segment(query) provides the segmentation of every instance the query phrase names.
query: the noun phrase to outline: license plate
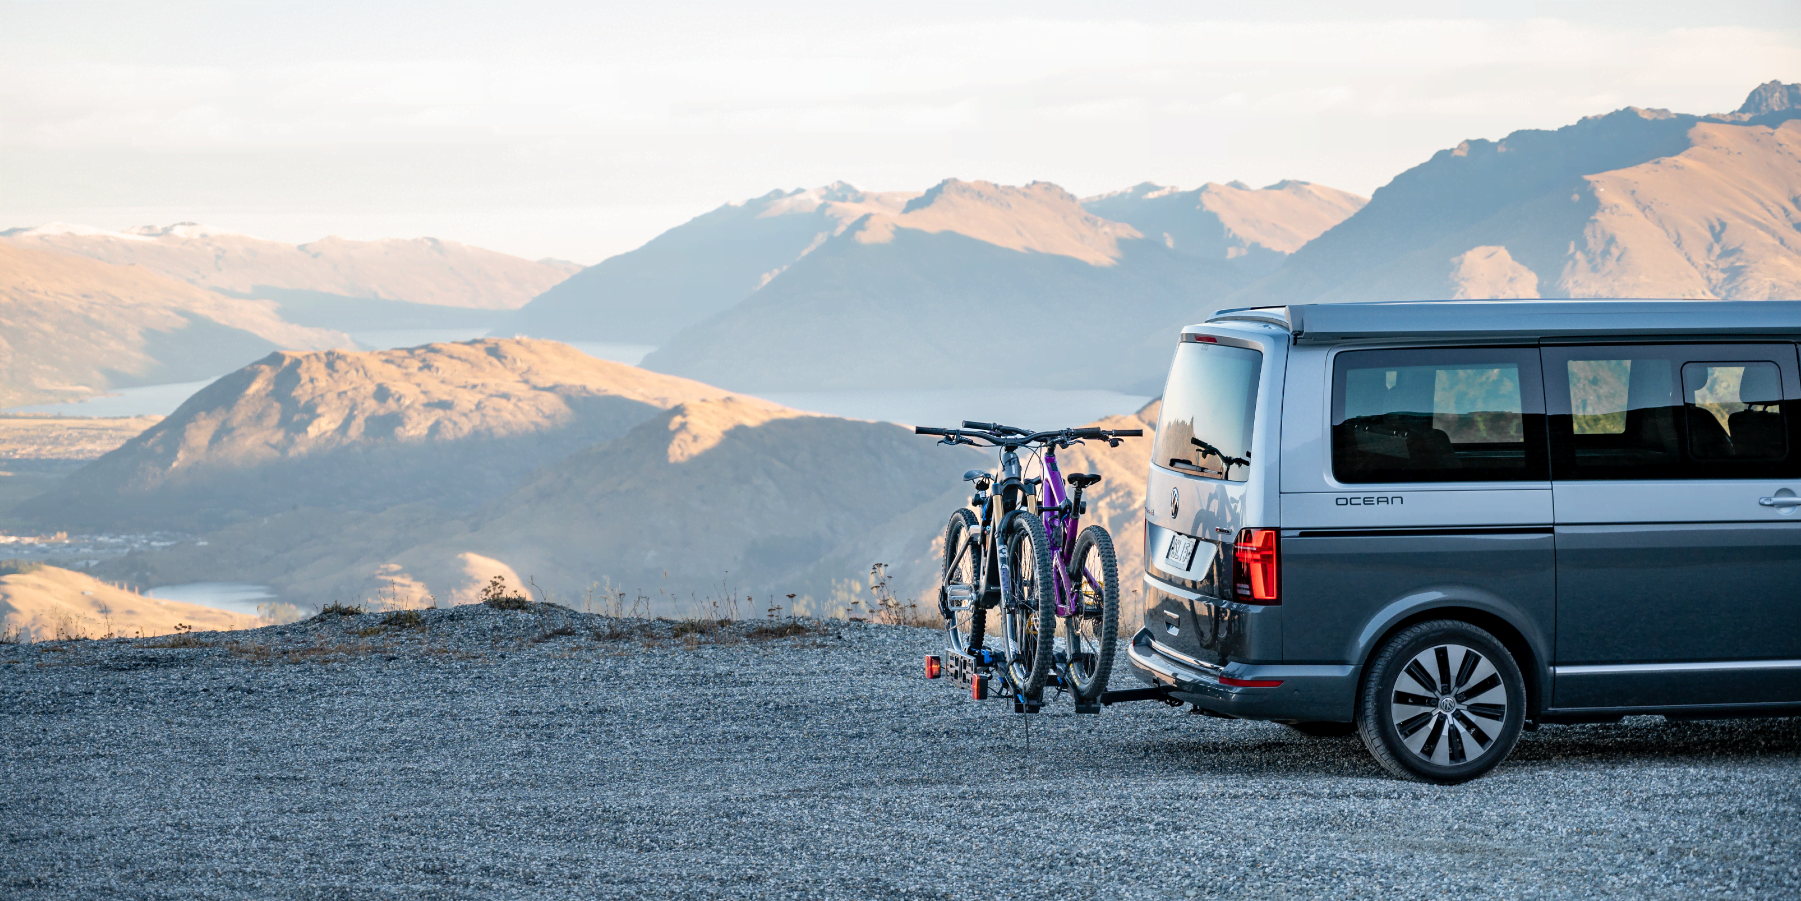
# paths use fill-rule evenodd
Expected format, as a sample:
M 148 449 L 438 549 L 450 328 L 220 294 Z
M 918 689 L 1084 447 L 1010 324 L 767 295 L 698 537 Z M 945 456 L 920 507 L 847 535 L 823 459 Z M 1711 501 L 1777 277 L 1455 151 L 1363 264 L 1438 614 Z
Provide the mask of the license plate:
M 1198 541 L 1197 537 L 1174 533 L 1165 557 L 1166 562 L 1182 570 L 1187 570 L 1192 563 Z

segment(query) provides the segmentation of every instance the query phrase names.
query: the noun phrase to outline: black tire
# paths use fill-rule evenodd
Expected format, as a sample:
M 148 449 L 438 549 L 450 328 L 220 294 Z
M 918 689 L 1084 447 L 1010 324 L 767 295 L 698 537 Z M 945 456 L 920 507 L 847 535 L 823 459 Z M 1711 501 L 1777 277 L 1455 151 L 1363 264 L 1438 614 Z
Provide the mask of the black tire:
M 1402 779 L 1452 785 L 1481 776 L 1505 759 L 1515 745 L 1523 725 L 1526 701 L 1523 678 L 1511 653 L 1491 633 L 1463 621 L 1438 620 L 1411 626 L 1391 638 L 1372 655 L 1358 699 L 1356 723 L 1362 742 L 1385 770 Z
M 975 583 L 980 573 L 981 543 L 971 541 L 969 537 L 977 525 L 977 517 L 967 509 L 957 509 L 950 517 L 945 534 L 945 553 L 941 571 L 943 593 L 940 613 L 944 616 L 948 647 L 954 651 L 965 654 L 983 647 L 987 611 L 979 605 L 979 588 Z M 965 604 L 947 597 L 954 585 L 970 592 L 970 598 Z
M 1051 672 L 1055 646 L 1055 595 L 1053 561 L 1047 534 L 1039 517 L 1027 511 L 1016 511 L 1007 521 L 1001 536 L 1008 551 L 1009 569 L 1002 589 L 1009 678 L 1017 690 L 1029 698 L 1039 698 Z
M 1063 618 L 1064 646 L 1075 695 L 1083 702 L 1092 701 L 1106 690 L 1114 661 L 1118 636 L 1119 591 L 1117 558 L 1108 532 L 1100 525 L 1089 525 L 1079 534 L 1071 553 L 1070 583 L 1080 601 L 1072 607 L 1071 615 Z
M 1311 737 L 1326 738 L 1338 738 L 1353 735 L 1357 730 L 1357 725 L 1353 723 L 1325 722 L 1298 722 L 1283 724 L 1292 730 Z

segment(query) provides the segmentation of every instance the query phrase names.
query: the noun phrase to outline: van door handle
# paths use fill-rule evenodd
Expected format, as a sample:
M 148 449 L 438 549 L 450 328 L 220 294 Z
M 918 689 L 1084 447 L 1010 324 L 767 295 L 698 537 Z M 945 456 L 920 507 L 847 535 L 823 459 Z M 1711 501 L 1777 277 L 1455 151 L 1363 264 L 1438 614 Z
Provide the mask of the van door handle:
M 1770 507 L 1794 507 L 1801 506 L 1801 496 L 1777 496 L 1775 497 L 1763 497 L 1759 499 L 1758 503 L 1763 506 Z

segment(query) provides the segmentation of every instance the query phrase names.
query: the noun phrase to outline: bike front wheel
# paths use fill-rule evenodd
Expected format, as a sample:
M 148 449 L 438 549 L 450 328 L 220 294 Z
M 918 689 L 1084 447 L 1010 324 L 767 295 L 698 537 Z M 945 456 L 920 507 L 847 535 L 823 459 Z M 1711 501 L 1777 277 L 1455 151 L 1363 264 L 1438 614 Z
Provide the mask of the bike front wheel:
M 1040 517 L 1023 511 L 1012 515 L 1002 536 L 1008 555 L 1003 591 L 1009 679 L 1017 690 L 1028 698 L 1036 698 L 1041 694 L 1051 672 L 1055 638 L 1055 579 L 1048 537 Z
M 1119 593 L 1117 560 L 1109 533 L 1100 525 L 1090 525 L 1080 533 L 1072 551 L 1069 575 L 1070 615 L 1063 618 L 1065 655 L 1074 693 L 1081 701 L 1092 702 L 1106 690 L 1115 656 L 1118 632 Z
M 987 613 L 980 605 L 979 575 L 982 546 L 978 538 L 976 517 L 969 510 L 957 509 L 951 516 L 946 529 L 942 577 L 941 614 L 944 618 L 949 650 L 965 654 L 983 647 Z

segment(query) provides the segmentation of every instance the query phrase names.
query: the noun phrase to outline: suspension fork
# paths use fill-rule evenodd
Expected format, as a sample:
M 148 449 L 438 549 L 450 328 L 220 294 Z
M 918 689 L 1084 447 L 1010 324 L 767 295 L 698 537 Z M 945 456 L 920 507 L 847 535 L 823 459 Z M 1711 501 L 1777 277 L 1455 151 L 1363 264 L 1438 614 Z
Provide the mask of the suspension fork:
M 1012 565 L 1001 539 L 1001 528 L 1009 514 L 1020 505 L 1016 497 L 1021 493 L 1021 466 L 1014 446 L 1003 447 L 1000 478 L 993 486 L 983 520 L 982 603 L 991 609 L 998 606 L 1003 597 L 1004 584 L 1011 571 Z

